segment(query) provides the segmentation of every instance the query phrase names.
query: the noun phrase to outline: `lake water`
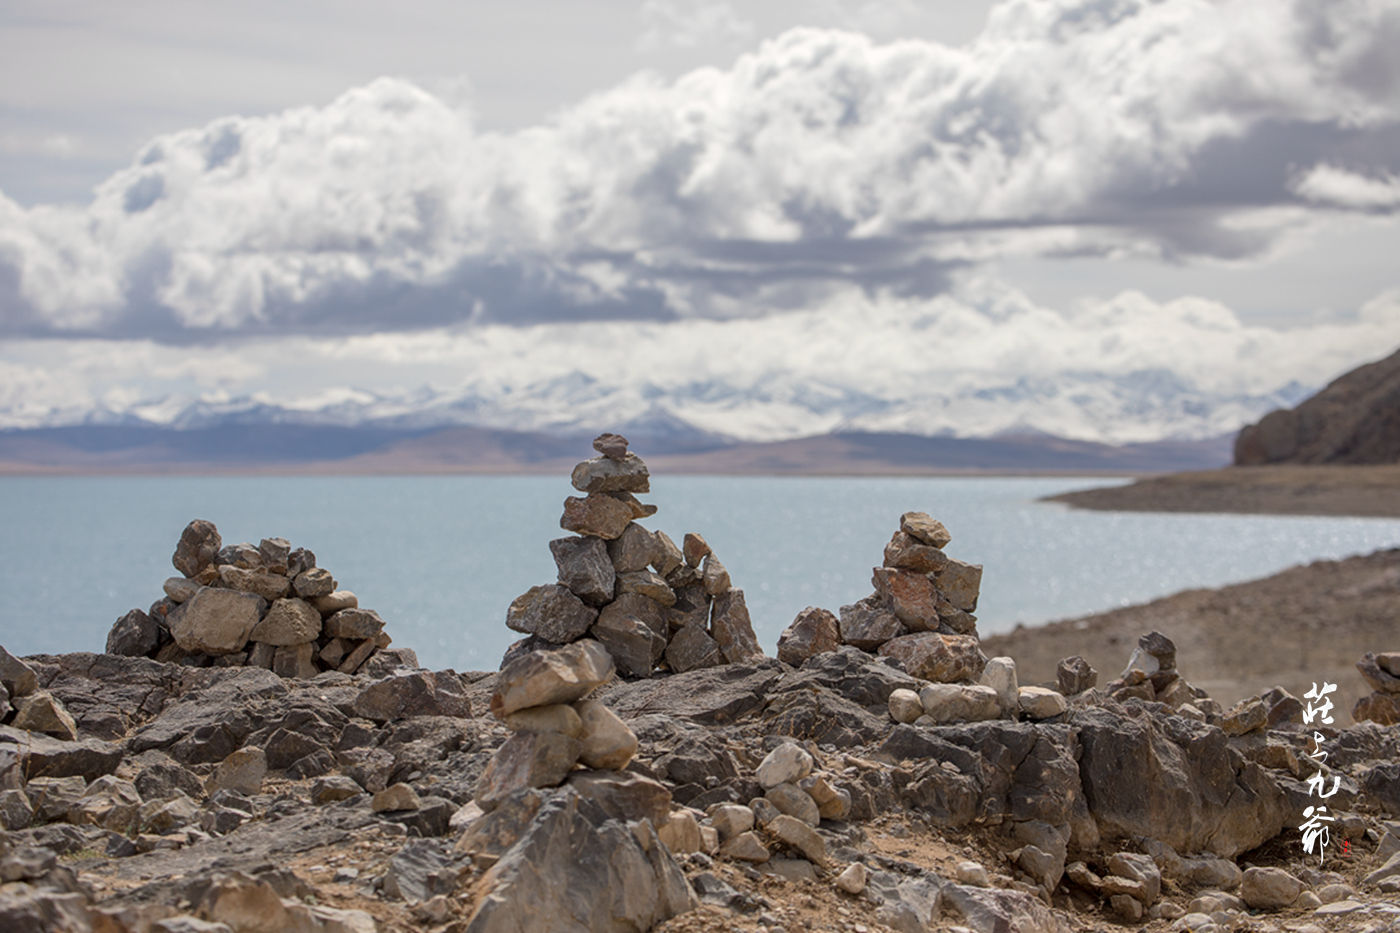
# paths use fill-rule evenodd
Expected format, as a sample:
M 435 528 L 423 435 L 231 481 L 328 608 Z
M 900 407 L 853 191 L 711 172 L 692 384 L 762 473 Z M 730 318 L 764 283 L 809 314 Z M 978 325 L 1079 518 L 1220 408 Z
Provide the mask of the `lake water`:
M 384 618 L 396 644 L 415 649 L 424 665 L 492 670 L 515 635 L 503 625 L 507 604 L 530 586 L 556 579 L 547 541 L 558 536 L 562 499 L 573 492 L 563 477 L 0 477 L 0 643 L 16 654 L 102 649 L 110 623 L 133 607 L 145 608 L 162 595 L 162 580 L 174 573 L 169 559 L 183 526 L 194 517 L 213 520 L 227 543 L 279 535 L 318 554 L 318 562 Z M 834 610 L 871 592 L 870 572 L 904 511 L 923 510 L 943 520 L 953 535 L 949 555 L 985 566 L 979 628 L 985 634 L 1135 603 L 1177 591 L 1259 577 L 1299 563 L 1400 546 L 1400 520 L 1089 512 L 1035 501 L 1042 495 L 1105 484 L 1103 479 L 1025 478 L 655 477 L 646 500 L 661 507 L 645 524 L 679 541 L 687 530 L 703 534 L 746 595 L 761 644 L 771 655 L 781 632 L 800 609 L 813 604 Z

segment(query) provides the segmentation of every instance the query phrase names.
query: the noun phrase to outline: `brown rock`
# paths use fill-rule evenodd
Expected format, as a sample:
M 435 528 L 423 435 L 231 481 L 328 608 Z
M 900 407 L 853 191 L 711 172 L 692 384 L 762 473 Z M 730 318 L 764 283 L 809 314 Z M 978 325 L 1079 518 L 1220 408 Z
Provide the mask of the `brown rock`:
M 314 643 L 297 644 L 277 647 L 273 657 L 272 670 L 281 677 L 290 678 L 310 679 L 317 675 L 318 670 L 314 662 L 316 647 Z
M 939 590 L 947 600 L 957 608 L 969 612 L 976 611 L 982 576 L 982 566 L 970 564 L 951 558 L 946 567 L 935 575 L 935 581 Z
M 1097 684 L 1098 672 L 1082 657 L 1077 655 L 1061 660 L 1057 666 L 1057 683 L 1060 693 L 1068 697 L 1077 695 Z
M 265 751 L 255 746 L 246 746 L 232 752 L 221 761 L 205 784 L 206 793 L 212 795 L 221 790 L 230 790 L 245 795 L 259 794 L 268 769 Z
M 608 556 L 615 571 L 621 573 L 646 570 L 660 555 L 660 546 L 655 537 L 654 533 L 634 523 L 628 525 L 620 536 L 606 543 Z
M 637 594 L 651 599 L 663 606 L 673 605 L 676 599 L 674 591 L 668 586 L 663 578 L 648 569 L 634 572 L 621 572 L 617 574 L 616 591 L 619 597 L 626 594 Z
M 652 562 L 652 567 L 664 577 L 684 566 L 683 554 L 678 546 L 664 532 L 658 531 L 653 534 L 657 545 L 657 553 L 655 558 Z
M 841 642 L 868 651 L 873 651 L 892 639 L 907 633 L 907 629 L 894 613 L 882 605 L 876 597 L 869 597 L 854 604 L 841 607 L 839 623 Z
M 586 767 L 621 771 L 628 765 L 638 749 L 638 739 L 629 727 L 611 710 L 598 700 L 586 699 L 574 704 L 573 708 L 577 713 L 582 725 L 580 760 Z
M 706 593 L 715 598 L 731 589 L 731 582 L 729 574 L 724 566 L 713 553 L 709 553 L 704 559 L 702 573 L 702 585 Z
M 608 651 L 621 675 L 636 677 L 648 677 L 666 650 L 667 640 L 649 624 L 625 609 L 613 610 L 622 601 L 617 601 L 604 608 L 590 632 Z
M 14 702 L 16 713 L 11 724 L 15 729 L 41 733 L 69 741 L 75 741 L 78 737 L 76 724 L 72 716 L 58 699 L 44 690 L 36 690 L 26 696 L 17 698 Z
M 878 596 L 911 632 L 937 630 L 939 622 L 939 604 L 942 600 L 932 578 L 925 574 L 881 567 L 873 570 L 873 582 Z
M 1376 655 L 1376 660 L 1379 667 L 1385 672 L 1396 677 L 1400 677 L 1400 652 L 1385 652 Z
M 161 588 L 173 603 L 183 603 L 193 596 L 199 588 L 200 584 L 189 578 L 181 576 L 174 576 L 166 579 Z
M 291 582 L 284 576 L 259 570 L 247 570 L 231 565 L 223 565 L 218 568 L 219 583 L 224 587 L 242 592 L 253 593 L 270 602 L 285 596 L 290 592 Z
M 734 663 L 765 656 L 753 630 L 742 589 L 730 589 L 715 598 L 712 605 L 711 632 L 720 649 L 721 655 L 727 663 Z
M 342 610 L 358 608 L 358 600 L 355 594 L 348 590 L 337 590 L 325 596 L 314 597 L 309 602 L 325 617 L 332 615 Z
M 586 493 L 628 492 L 649 492 L 649 474 L 645 463 L 633 453 L 627 453 L 619 460 L 604 456 L 584 461 L 576 465 L 571 474 L 571 484 L 577 489 Z
M 574 702 L 611 678 L 614 668 L 612 658 L 602 644 L 594 640 L 585 639 L 557 649 L 531 652 L 507 664 L 498 675 L 496 690 L 491 700 L 491 711 L 498 718 L 525 707 Z
M 146 613 L 138 609 L 133 609 L 116 621 L 108 634 L 105 647 L 105 653 L 117 655 L 143 657 L 153 654 L 160 646 L 160 625 Z
M 667 607 L 646 595 L 634 591 L 621 594 L 599 612 L 599 619 L 617 617 L 627 617 L 641 622 L 664 639 L 670 631 L 667 619 Z
M 582 747 L 579 740 L 557 732 L 516 732 L 502 744 L 487 766 L 476 787 L 475 800 L 483 811 L 489 812 L 497 807 L 505 798 L 518 791 L 533 788 L 557 786 L 563 782 L 577 761 Z
M 590 605 L 599 606 L 611 600 L 614 594 L 615 570 L 610 560 L 606 541 L 594 536 L 570 536 L 549 541 L 549 546 L 558 570 L 558 582 L 569 589 L 577 597 Z
M 682 547 L 684 560 L 687 565 L 693 567 L 699 567 L 703 558 L 711 553 L 711 549 L 702 536 L 695 533 L 686 533 L 683 538 L 683 543 Z
M 703 628 L 708 625 L 711 600 L 698 583 L 672 588 L 676 600 L 671 606 L 666 608 L 664 614 L 671 632 L 677 631 L 690 625 L 697 624 Z
M 205 568 L 213 564 L 222 546 L 220 535 L 212 522 L 197 519 L 190 522 L 183 531 L 172 558 L 172 563 L 176 569 L 187 577 L 194 577 Z
M 309 599 L 328 596 L 336 590 L 336 581 L 329 572 L 323 568 L 313 566 L 296 574 L 292 582 L 293 588 L 298 596 L 304 599 Z
M 37 674 L 28 664 L 8 652 L 4 647 L 0 645 L 0 682 L 12 698 L 25 696 L 35 691 L 38 686 Z
M 895 533 L 884 549 L 883 562 L 885 567 L 921 573 L 930 573 L 942 570 L 948 562 L 948 557 L 942 550 L 922 543 L 917 539 L 902 531 Z
M 655 826 L 666 825 L 672 803 L 672 795 L 665 785 L 641 774 L 620 772 L 615 770 L 582 770 L 571 773 L 566 785 L 599 804 L 610 818 L 628 822 L 647 820 Z
M 1400 723 L 1400 695 L 1375 692 L 1361 698 L 1354 706 L 1351 713 L 1353 720 L 1357 722 L 1373 721 L 1381 725 L 1392 725 Z
M 286 576 L 290 558 L 291 547 L 287 539 L 280 537 L 269 537 L 261 540 L 258 547 L 263 566 L 274 572 L 279 572 Z
M 799 666 L 808 658 L 816 654 L 835 650 L 840 644 L 840 630 L 836 617 L 828 610 L 808 606 L 798 614 L 791 625 L 781 634 L 777 646 L 777 659 L 794 666 Z
M 653 504 L 645 504 L 641 502 L 631 492 L 610 492 L 604 494 L 627 507 L 633 519 L 645 518 L 656 514 L 658 507 Z
M 381 812 L 412 811 L 420 809 L 422 805 L 421 799 L 413 787 L 407 783 L 399 782 L 383 789 L 374 794 L 371 801 L 371 810 L 377 813 Z
M 1261 698 L 1255 695 L 1240 701 L 1224 714 L 1220 726 L 1227 735 L 1238 736 L 1264 728 L 1267 722 L 1267 710 Z
M 514 731 L 553 731 L 579 738 L 583 736 L 583 724 L 578 714 L 573 707 L 563 704 L 553 704 L 547 706 L 531 707 L 508 714 L 504 720 L 507 726 Z
M 534 634 L 556 644 L 571 642 L 583 636 L 598 617 L 598 611 L 585 604 L 565 586 L 556 584 L 534 586 L 512 602 L 507 613 L 507 626 L 513 630 L 528 634 Z
M 255 569 L 262 566 L 262 556 L 258 548 L 246 542 L 225 546 L 219 550 L 215 563 L 219 565 L 232 565 L 245 569 Z
M 597 436 L 592 443 L 593 448 L 605 457 L 612 460 L 619 461 L 625 460 L 629 443 L 627 438 L 619 434 L 606 432 Z
M 912 676 L 938 683 L 965 682 L 976 683 L 987 661 L 974 637 L 962 635 L 949 635 L 929 632 L 899 636 L 884 643 L 878 651 L 878 655 L 898 661 L 903 669 Z
M 191 599 L 169 615 L 170 630 L 176 644 L 184 651 L 217 656 L 241 651 L 266 609 L 266 601 L 254 594 L 203 586 Z
M 668 666 L 675 674 L 720 665 L 723 661 L 718 643 L 707 633 L 704 622 L 685 625 L 670 640 L 664 653 Z
M 357 608 L 339 610 L 324 621 L 323 631 L 329 637 L 356 639 L 367 639 L 377 637 L 383 630 L 385 622 L 376 611 Z
M 923 544 L 940 549 L 946 546 L 951 540 L 951 536 L 942 523 L 922 512 L 906 512 L 901 516 L 900 530 Z
M 572 497 L 565 498 L 563 515 L 560 522 L 562 528 L 581 534 L 591 535 L 611 541 L 621 536 L 633 517 L 633 510 L 626 502 L 605 494 L 591 494 L 584 498 Z
M 252 630 L 249 636 L 251 640 L 278 646 L 298 645 L 313 642 L 319 637 L 322 626 L 321 614 L 308 603 L 298 598 L 277 599 L 265 617 Z
M 337 669 L 340 673 L 349 674 L 355 673 L 360 667 L 379 647 L 377 638 L 366 638 L 359 642 L 341 662 Z
M 1356 663 L 1356 667 L 1363 679 L 1374 691 L 1391 694 L 1400 694 L 1400 678 L 1386 670 L 1380 665 L 1375 653 L 1368 652 Z
M 378 722 L 386 722 L 420 716 L 442 716 L 467 718 L 472 715 L 470 702 L 464 691 L 460 678 L 451 669 L 437 672 L 413 672 L 394 675 L 366 686 L 354 699 L 352 709 L 355 715 Z

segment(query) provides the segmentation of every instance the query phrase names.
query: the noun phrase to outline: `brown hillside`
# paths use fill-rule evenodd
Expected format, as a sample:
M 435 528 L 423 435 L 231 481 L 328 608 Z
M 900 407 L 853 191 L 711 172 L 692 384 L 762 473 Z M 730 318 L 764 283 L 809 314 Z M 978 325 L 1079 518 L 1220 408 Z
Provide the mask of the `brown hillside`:
M 1234 463 L 1243 466 L 1283 463 L 1306 464 L 1375 464 L 1400 462 L 1400 350 L 1388 357 L 1346 373 L 1294 409 L 1279 409 L 1241 431 L 1235 443 Z

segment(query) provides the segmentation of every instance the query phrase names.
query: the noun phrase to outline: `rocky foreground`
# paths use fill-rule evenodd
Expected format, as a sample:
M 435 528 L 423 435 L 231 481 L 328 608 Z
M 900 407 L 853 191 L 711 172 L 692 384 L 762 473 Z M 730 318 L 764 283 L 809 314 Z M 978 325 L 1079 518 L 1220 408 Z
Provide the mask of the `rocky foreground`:
M 240 933 L 423 930 L 457 933 L 616 931 L 1055 931 L 1132 928 L 1179 930 L 1400 930 L 1400 653 L 1366 654 L 1356 667 L 1368 688 L 1347 727 L 1340 697 L 1269 689 L 1227 707 L 1185 674 L 1172 637 L 1150 630 L 1113 657 L 1061 657 L 1049 686 L 1025 686 L 1014 656 L 987 657 L 975 623 L 983 568 L 947 556 L 948 528 L 921 512 L 902 515 L 865 598 L 835 613 L 812 606 L 796 617 L 768 658 L 754 639 L 740 592 L 698 534 L 672 540 L 642 527 L 647 471 L 620 436 L 594 442 L 601 455 L 576 467 L 561 526 L 576 535 L 552 542 L 559 582 L 534 587 L 506 609 L 506 623 L 523 634 L 495 672 L 428 671 L 408 649 L 388 649 L 383 622 L 281 539 L 224 547 L 211 523 L 191 523 L 171 559 L 178 570 L 155 607 L 120 618 L 104 653 L 15 658 L 0 648 L 0 930 L 90 933 Z

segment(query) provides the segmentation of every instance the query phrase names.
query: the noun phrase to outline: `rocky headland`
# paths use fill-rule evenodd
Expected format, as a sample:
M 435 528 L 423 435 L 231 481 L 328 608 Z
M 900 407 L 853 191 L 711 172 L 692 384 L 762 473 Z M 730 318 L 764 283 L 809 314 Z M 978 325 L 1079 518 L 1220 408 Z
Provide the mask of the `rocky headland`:
M 244 551 L 240 568 L 203 527 L 182 537 L 164 611 L 118 620 L 108 651 L 0 660 L 0 929 L 180 933 L 184 931 L 762 931 L 1383 930 L 1400 928 L 1400 731 L 1390 714 L 1400 693 L 1400 658 L 1377 639 L 1356 668 L 1371 690 L 1346 717 L 1342 704 L 1303 720 L 1322 700 L 1282 686 L 1232 701 L 1212 696 L 1188 652 L 1162 631 L 1142 629 L 1127 640 L 1064 653 L 1048 678 L 975 629 L 982 567 L 949 556 L 950 530 L 926 514 L 906 512 L 873 573 L 871 596 L 836 612 L 812 606 L 795 618 L 769 658 L 753 639 L 740 594 L 698 534 L 672 539 L 643 528 L 646 467 L 621 438 L 602 438 L 599 456 L 576 467 L 561 526 L 575 534 L 550 543 L 560 575 L 502 608 L 506 623 L 524 635 L 494 672 L 429 671 L 374 632 L 331 624 L 344 607 L 297 588 L 315 561 L 296 568 L 278 538 Z M 1328 838 L 1305 853 L 1299 826 L 1319 803 Z M 280 579 L 265 596 L 227 567 Z M 312 611 L 286 610 L 267 623 L 280 601 L 297 599 Z

